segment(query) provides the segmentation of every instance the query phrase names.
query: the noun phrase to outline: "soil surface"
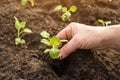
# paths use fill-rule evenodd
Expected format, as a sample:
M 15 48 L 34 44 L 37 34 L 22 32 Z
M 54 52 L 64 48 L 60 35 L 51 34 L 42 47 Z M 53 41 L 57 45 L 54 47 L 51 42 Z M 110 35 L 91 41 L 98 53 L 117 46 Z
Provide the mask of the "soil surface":
M 49 32 L 50 34 L 55 35 L 66 26 L 70 23 L 73 22 L 77 22 L 82 23 L 88 25 L 93 25 L 95 26 L 102 25 L 97 22 L 98 19 L 108 20 L 106 21 L 112 21 L 112 25 L 115 24 L 119 24 L 120 22 L 120 0 L 112 0 L 110 3 L 109 0 L 36 0 L 35 2 L 35 6 L 31 7 L 29 3 L 26 7 L 21 6 L 20 1 L 16 0 L 1 0 L 0 3 L 0 30 L 1 28 L 0 35 L 0 80 L 120 80 L 120 52 L 110 49 L 98 51 L 84 50 L 78 50 L 71 55 L 65 59 L 61 61 L 57 60 L 53 60 L 49 57 L 50 56 L 43 53 L 43 51 L 47 47 L 40 43 L 40 41 L 41 37 L 40 37 L 39 33 L 44 30 Z M 15 29 L 14 25 L 15 19 L 14 21 L 14 16 L 18 17 L 21 21 L 26 21 L 27 23 L 27 27 L 31 29 L 32 29 L 33 33 L 29 34 L 23 34 L 22 37 L 26 40 L 26 44 L 17 46 L 15 45 L 14 40 L 16 36 L 17 31 Z M 69 7 L 73 5 L 77 6 L 78 8 L 77 12 L 73 14 L 70 21 L 64 22 L 61 21 L 59 12 L 58 14 L 53 12 L 54 7 L 58 5 L 59 4 Z

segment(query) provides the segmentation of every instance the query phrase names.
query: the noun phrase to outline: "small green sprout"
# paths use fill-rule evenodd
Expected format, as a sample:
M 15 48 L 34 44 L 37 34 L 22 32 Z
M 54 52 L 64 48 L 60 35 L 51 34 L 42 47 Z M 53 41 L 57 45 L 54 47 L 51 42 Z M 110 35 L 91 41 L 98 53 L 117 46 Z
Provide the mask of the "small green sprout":
M 22 6 L 26 6 L 28 2 L 30 2 L 32 7 L 33 5 L 34 7 L 35 1 L 36 0 L 21 0 L 21 4 Z
M 56 12 L 61 11 L 63 14 L 61 16 L 62 21 L 70 20 L 71 14 L 71 13 L 75 13 L 77 11 L 77 7 L 75 6 L 71 6 L 69 10 L 67 7 L 63 7 L 60 5 L 59 5 L 55 7 L 54 10 Z
M 31 33 L 32 32 L 29 28 L 25 28 L 26 24 L 26 22 L 22 21 L 23 22 L 19 22 L 19 21 L 16 16 L 15 18 L 14 16 L 15 20 L 15 27 L 17 30 L 17 38 L 15 38 L 15 43 L 16 45 L 21 44 L 25 44 L 25 40 L 20 38 L 20 36 L 23 32 L 26 33 Z
M 59 48 L 60 47 L 62 42 L 68 42 L 68 40 L 61 40 L 54 36 L 52 37 L 50 37 L 50 34 L 48 32 L 44 31 L 39 34 L 45 39 L 41 39 L 41 41 L 40 42 L 52 48 L 44 50 L 44 53 L 49 53 L 50 57 L 53 59 L 57 59 L 59 56 L 60 51 Z
M 98 19 L 98 22 L 102 24 L 103 26 L 107 26 L 112 23 L 110 22 L 112 21 L 105 21 L 101 19 Z

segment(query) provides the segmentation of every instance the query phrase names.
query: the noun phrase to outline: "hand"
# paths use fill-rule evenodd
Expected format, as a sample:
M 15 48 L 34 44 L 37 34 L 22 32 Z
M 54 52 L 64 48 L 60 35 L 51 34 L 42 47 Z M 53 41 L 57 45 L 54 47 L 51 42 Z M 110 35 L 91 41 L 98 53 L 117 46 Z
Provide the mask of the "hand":
M 64 29 L 57 34 L 57 37 L 60 39 L 66 39 L 70 41 L 64 45 L 60 50 L 60 56 L 59 54 L 60 59 L 62 59 L 66 57 L 71 53 L 77 49 L 98 49 L 103 47 L 103 43 L 102 41 L 104 37 L 103 36 L 106 28 L 104 27 L 95 27 L 89 26 L 82 24 L 76 23 L 72 23 L 70 24 Z

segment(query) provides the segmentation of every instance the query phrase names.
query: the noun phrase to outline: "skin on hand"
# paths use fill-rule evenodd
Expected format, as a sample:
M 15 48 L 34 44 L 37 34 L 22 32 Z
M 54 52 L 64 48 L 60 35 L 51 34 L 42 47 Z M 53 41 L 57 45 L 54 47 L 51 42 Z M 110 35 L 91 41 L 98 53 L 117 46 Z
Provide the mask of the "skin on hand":
M 103 48 L 104 36 L 105 38 L 104 34 L 107 33 L 106 28 L 107 27 L 95 27 L 82 24 L 76 23 L 72 22 L 74 23 L 71 23 L 64 29 L 57 34 L 57 37 L 60 39 L 66 39 L 70 41 L 63 46 L 62 47 L 60 50 L 60 56 L 59 54 L 60 59 L 62 59 L 66 57 L 71 53 L 77 49 L 99 49 Z

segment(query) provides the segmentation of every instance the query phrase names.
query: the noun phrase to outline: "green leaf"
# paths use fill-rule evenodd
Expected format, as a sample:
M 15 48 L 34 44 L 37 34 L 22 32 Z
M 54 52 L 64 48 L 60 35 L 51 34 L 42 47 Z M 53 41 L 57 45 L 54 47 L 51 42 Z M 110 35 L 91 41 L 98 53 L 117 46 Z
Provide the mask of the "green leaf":
M 21 4 L 22 6 L 26 6 L 28 2 L 28 0 L 21 0 Z
M 24 39 L 21 39 L 20 45 L 21 44 L 25 44 L 26 43 Z
M 19 22 L 18 18 L 14 16 L 15 20 L 15 27 L 17 30 L 21 30 L 20 29 L 25 27 L 26 26 L 26 22 L 22 21 L 24 22 Z
M 16 45 L 20 44 L 21 40 L 20 38 L 15 38 L 15 43 Z
M 63 13 L 61 17 L 62 21 L 65 21 L 66 19 L 65 13 L 64 15 Z
M 66 21 L 66 20 L 70 19 L 71 15 L 72 14 L 68 11 L 64 13 L 61 17 L 62 21 Z
M 50 43 L 51 45 L 60 46 L 61 42 L 57 37 L 53 37 L 51 38 L 50 39 Z
M 71 17 L 71 13 L 68 11 L 66 13 L 65 12 L 66 18 L 70 18 Z
M 60 50 L 56 48 L 53 48 L 49 50 L 49 54 L 52 59 L 57 59 L 59 56 Z
M 50 49 L 46 49 L 45 51 L 44 49 L 44 53 L 49 53 Z
M 43 31 L 39 34 L 44 38 L 49 38 L 50 36 L 50 34 L 45 31 Z
M 104 20 L 100 19 L 98 19 L 99 24 L 100 23 L 104 23 Z
M 26 24 L 26 22 L 24 21 L 20 23 L 20 27 L 23 28 L 25 28 Z
M 49 41 L 46 39 L 41 39 L 41 41 L 40 42 L 48 46 L 50 46 L 50 41 Z
M 16 45 L 21 44 L 25 44 L 25 40 L 20 38 L 15 38 L 15 43 Z
M 55 7 L 54 10 L 56 12 L 61 10 L 63 8 L 61 7 L 63 6 L 59 5 Z
M 70 9 L 70 11 L 74 13 L 75 12 L 77 11 L 77 7 L 75 6 L 71 6 Z
M 14 16 L 15 22 L 15 27 L 18 31 L 21 27 L 20 26 L 20 23 L 17 17 Z
M 110 22 L 112 21 L 106 21 L 104 22 L 106 27 L 107 26 L 112 23 Z
M 104 21 L 105 23 L 105 21 L 101 19 L 98 19 L 99 24 L 100 22 L 104 27 L 105 25 Z
M 27 28 L 26 28 L 22 31 L 26 33 L 31 33 L 32 32 L 31 29 Z
M 66 7 L 62 7 L 62 12 L 66 12 L 67 10 L 67 8 Z
M 31 6 L 34 6 L 35 2 L 35 0 L 28 0 L 31 2 Z

